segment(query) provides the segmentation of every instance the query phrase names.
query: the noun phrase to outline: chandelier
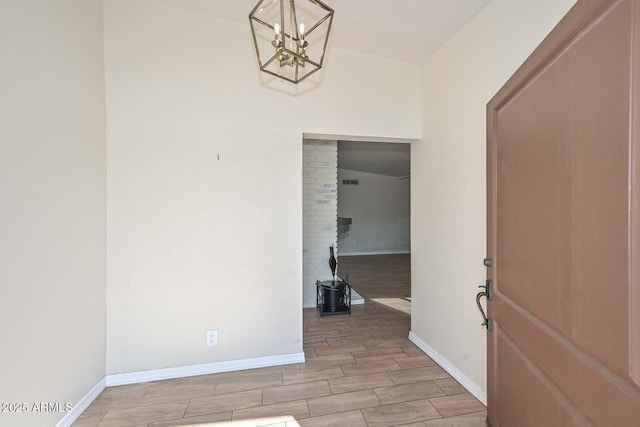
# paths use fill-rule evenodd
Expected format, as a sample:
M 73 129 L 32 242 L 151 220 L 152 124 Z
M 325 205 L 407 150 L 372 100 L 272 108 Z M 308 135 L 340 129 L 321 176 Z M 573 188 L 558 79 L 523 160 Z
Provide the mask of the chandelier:
M 334 10 L 318 0 L 260 0 L 249 14 L 249 18 L 259 66 L 262 71 L 296 84 L 318 71 L 322 66 L 334 14 Z

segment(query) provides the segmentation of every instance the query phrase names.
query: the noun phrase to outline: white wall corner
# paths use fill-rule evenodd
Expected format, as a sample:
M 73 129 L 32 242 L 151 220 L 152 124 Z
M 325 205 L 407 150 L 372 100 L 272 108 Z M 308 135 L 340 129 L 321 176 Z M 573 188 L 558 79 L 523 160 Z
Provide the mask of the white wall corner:
M 255 358 L 211 363 L 143 371 L 118 374 L 107 375 L 106 380 L 107 387 L 155 381 L 204 375 L 260 368 L 292 364 L 305 362 L 305 357 L 304 353 L 293 353 L 288 354 Z
M 77 404 L 73 406 L 72 410 L 67 413 L 56 425 L 56 427 L 70 427 L 100 394 L 106 388 L 106 377 L 103 377 Z
M 481 387 L 451 363 L 443 356 L 416 335 L 410 330 L 408 339 L 412 342 L 446 371 L 483 404 L 487 406 L 487 391 Z

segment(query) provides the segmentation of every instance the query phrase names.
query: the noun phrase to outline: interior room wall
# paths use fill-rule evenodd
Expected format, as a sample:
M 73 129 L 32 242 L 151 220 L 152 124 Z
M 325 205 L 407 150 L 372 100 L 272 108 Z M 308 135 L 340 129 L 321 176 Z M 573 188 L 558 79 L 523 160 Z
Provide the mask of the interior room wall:
M 102 2 L 98 0 L 4 0 L 0 17 L 0 51 L 3 57 L 0 72 L 0 253 L 0 402 L 26 404 L 21 413 L 3 410 L 0 414 L 0 426 L 52 426 L 65 415 L 66 404 L 76 404 L 105 374 L 106 315 L 105 310 L 106 191 L 105 186 L 105 100 L 103 54 Z M 41 402 L 60 405 L 54 410 L 37 411 Z
M 410 180 L 385 175 L 342 169 L 338 169 L 338 216 L 352 218 L 352 222 L 347 232 L 338 237 L 338 248 L 340 256 L 394 253 L 410 253 Z M 358 180 L 358 185 L 344 185 L 342 180 Z
M 422 78 L 423 110 L 423 140 L 412 145 L 412 332 L 414 340 L 429 345 L 432 354 L 441 355 L 480 397 L 486 396 L 486 332 L 480 325 L 482 319 L 473 299 L 485 277 L 483 262 L 486 246 L 486 227 L 485 140 L 486 104 L 572 6 L 575 0 L 548 0 L 532 1 L 494 0 L 430 60 L 423 68 Z
M 324 69 L 298 86 L 276 80 L 258 70 L 249 27 L 153 0 L 110 0 L 105 3 L 105 50 L 107 101 L 108 239 L 107 370 L 110 374 L 302 352 L 302 133 L 420 138 L 420 67 L 331 47 L 328 51 Z M 205 330 L 219 329 L 219 346 L 205 347 Z

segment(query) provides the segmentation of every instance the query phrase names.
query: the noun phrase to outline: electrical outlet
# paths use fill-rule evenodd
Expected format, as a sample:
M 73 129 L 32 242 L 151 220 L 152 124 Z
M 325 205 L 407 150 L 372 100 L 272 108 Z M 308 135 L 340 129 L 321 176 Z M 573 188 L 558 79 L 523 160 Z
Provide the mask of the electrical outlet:
M 206 335 L 207 339 L 207 346 L 209 347 L 213 347 L 218 345 L 218 330 L 208 330 Z

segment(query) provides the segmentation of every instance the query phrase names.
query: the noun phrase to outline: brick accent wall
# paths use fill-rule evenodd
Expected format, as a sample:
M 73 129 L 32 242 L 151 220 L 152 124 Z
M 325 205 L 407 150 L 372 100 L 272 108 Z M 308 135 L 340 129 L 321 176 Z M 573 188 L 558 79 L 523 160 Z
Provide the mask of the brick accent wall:
M 303 307 L 316 307 L 316 280 L 328 280 L 332 278 L 329 263 L 329 247 L 337 245 L 337 141 L 305 140 L 303 146 Z

